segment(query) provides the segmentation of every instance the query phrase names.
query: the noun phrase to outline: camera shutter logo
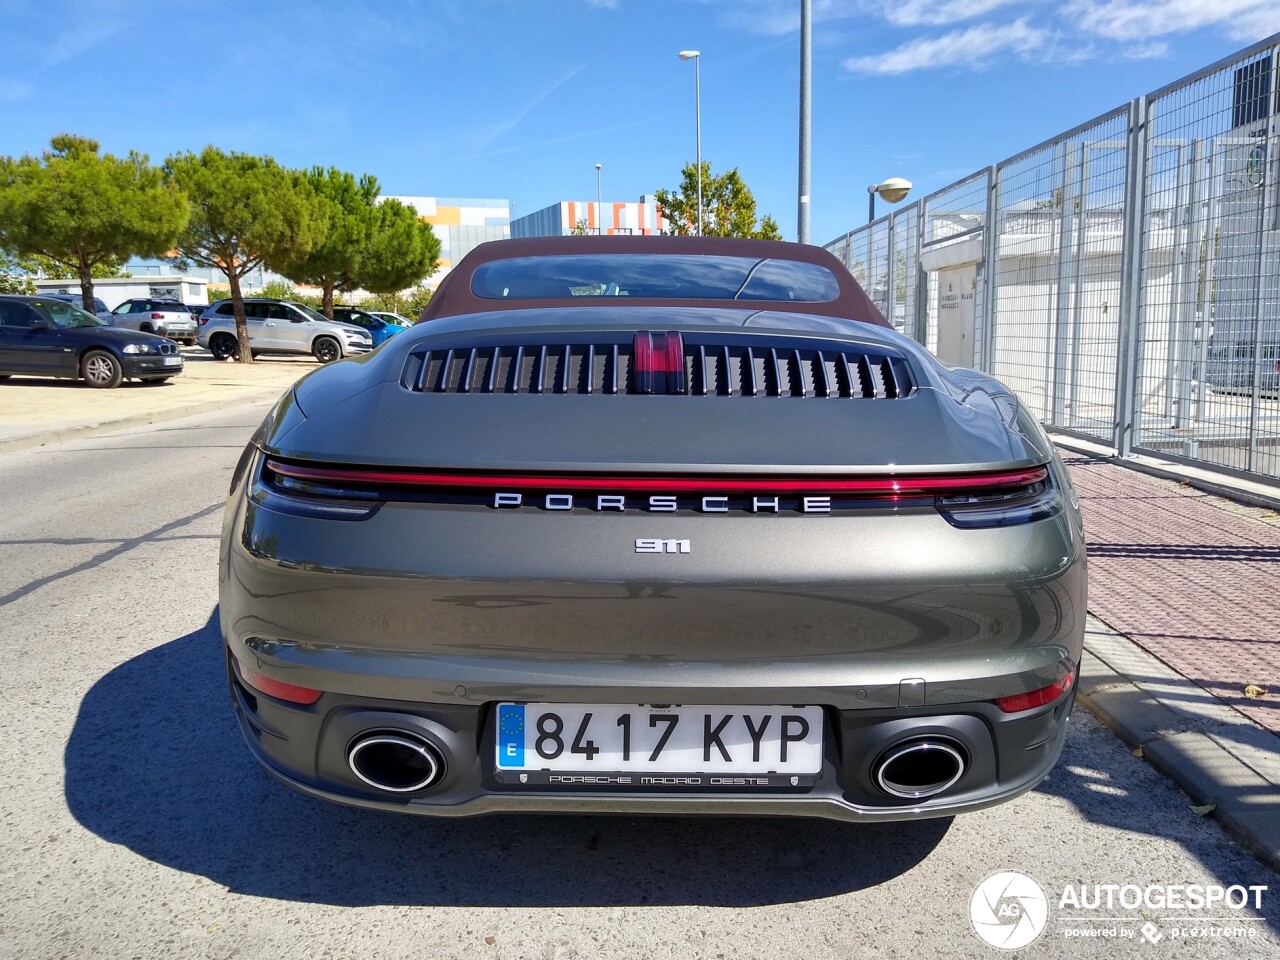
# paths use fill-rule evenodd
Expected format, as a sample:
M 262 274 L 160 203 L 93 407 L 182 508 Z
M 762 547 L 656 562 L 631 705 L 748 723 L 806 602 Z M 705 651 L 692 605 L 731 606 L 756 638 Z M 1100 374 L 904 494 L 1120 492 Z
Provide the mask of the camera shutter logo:
M 1008 950 L 1020 949 L 1035 941 L 1042 933 L 1047 923 L 1048 906 L 1044 891 L 1034 880 L 1020 873 L 1007 871 L 994 874 L 981 882 L 971 898 L 970 909 L 971 921 L 976 934 L 989 945 Z

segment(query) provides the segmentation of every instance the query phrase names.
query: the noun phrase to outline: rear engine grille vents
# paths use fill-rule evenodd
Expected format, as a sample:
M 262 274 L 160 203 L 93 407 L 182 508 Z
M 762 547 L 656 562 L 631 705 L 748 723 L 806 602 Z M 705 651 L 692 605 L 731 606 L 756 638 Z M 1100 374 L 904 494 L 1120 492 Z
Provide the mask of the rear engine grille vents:
M 663 391 L 698 396 L 732 396 L 896 399 L 908 396 L 915 390 L 907 361 L 901 357 L 849 348 L 845 343 L 783 342 L 775 338 L 739 338 L 734 342 L 712 342 L 710 338 L 685 336 L 683 342 L 685 375 L 679 389 Z M 634 346 L 629 336 L 626 342 L 491 344 L 415 351 L 408 356 L 401 380 L 402 387 L 420 393 L 583 394 L 635 394 L 651 392 L 637 388 L 632 369 Z

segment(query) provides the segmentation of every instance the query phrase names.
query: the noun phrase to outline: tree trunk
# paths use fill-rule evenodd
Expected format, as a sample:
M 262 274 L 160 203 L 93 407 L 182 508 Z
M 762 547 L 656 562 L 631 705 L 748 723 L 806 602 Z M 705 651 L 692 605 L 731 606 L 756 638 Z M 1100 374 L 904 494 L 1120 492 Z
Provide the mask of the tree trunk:
M 240 285 L 240 275 L 233 265 L 226 273 L 228 278 L 230 291 L 233 307 L 237 344 L 237 352 L 234 359 L 238 362 L 249 363 L 253 361 L 249 343 L 249 336 L 242 293 Z
M 94 293 L 92 272 L 91 267 L 82 255 L 78 257 L 78 272 L 81 288 L 83 309 L 92 314 L 96 315 L 94 304 Z
M 334 303 L 334 291 L 335 285 L 333 280 L 326 278 L 322 285 L 322 304 L 321 311 L 325 317 L 331 320 L 333 319 Z

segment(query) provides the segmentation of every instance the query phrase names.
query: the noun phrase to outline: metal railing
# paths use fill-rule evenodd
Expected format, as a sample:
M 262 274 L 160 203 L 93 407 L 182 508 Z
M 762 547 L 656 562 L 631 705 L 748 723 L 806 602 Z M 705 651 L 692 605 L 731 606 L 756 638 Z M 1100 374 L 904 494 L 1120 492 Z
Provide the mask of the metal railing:
M 939 354 L 946 362 L 986 370 L 1006 382 L 1049 429 L 1101 442 L 1124 456 L 1138 451 L 1265 480 L 1280 476 L 1280 39 L 1279 34 L 935 192 L 825 245 L 847 265 L 893 325 Z

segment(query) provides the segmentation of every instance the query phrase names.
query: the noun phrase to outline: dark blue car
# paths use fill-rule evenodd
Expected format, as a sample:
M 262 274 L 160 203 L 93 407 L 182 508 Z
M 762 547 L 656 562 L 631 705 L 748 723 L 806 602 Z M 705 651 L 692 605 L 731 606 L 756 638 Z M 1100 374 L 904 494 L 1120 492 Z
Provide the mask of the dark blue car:
M 403 331 L 405 327 L 389 322 L 366 311 L 352 307 L 335 307 L 333 313 L 333 319 L 339 322 L 356 325 L 368 331 L 373 341 L 373 345 L 377 347 L 392 336 Z
M 112 327 L 71 303 L 49 297 L 0 295 L 0 380 L 13 376 L 42 376 L 83 379 L 89 386 L 100 388 L 116 387 L 126 378 L 153 384 L 164 382 L 183 371 L 183 359 L 176 344 L 159 336 Z

